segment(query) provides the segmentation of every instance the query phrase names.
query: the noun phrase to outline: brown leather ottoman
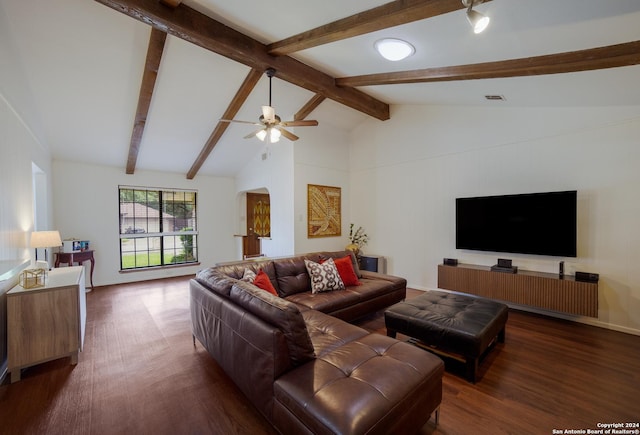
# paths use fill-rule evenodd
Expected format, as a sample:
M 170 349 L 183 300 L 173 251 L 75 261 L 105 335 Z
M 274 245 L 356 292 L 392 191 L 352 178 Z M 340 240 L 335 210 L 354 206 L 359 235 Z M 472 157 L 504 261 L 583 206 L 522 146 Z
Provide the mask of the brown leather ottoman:
M 479 359 L 496 339 L 500 342 L 505 342 L 505 328 L 508 315 L 508 307 L 504 304 L 483 298 L 433 290 L 414 298 L 396 304 L 385 310 L 385 322 L 388 336 L 393 337 L 400 333 L 419 340 L 436 351 L 456 354 L 463 357 L 466 363 L 467 377 L 471 382 L 475 382 Z

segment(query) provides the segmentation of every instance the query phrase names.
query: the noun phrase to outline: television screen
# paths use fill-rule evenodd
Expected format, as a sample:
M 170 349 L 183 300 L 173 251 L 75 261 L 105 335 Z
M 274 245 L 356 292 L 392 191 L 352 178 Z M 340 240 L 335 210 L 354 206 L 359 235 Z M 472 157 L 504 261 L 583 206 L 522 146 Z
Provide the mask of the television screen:
M 456 198 L 456 248 L 460 249 L 570 257 L 577 257 L 577 191 L 572 191 L 464 198 Z

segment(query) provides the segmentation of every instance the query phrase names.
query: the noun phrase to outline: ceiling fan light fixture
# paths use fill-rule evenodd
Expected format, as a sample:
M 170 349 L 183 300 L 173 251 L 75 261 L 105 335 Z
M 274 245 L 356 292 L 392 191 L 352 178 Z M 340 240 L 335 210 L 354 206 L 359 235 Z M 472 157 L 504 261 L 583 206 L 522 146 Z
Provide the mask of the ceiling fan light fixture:
M 270 128 L 269 135 L 271 144 L 279 141 L 281 136 L 281 132 L 279 129 L 275 128 Z
M 259 140 L 264 141 L 268 138 L 268 143 L 275 143 L 279 141 L 281 136 L 281 132 L 279 129 L 272 127 L 268 127 L 259 131 L 255 135 Z
M 219 122 L 229 123 L 233 122 L 260 126 L 260 128 L 245 136 L 244 139 L 249 139 L 256 137 L 261 141 L 271 143 L 275 143 L 279 141 L 282 136 L 291 141 L 295 141 L 300 138 L 284 127 L 292 127 L 317 126 L 319 121 L 300 119 L 283 122 L 280 117 L 276 114 L 271 102 L 272 87 L 271 85 L 272 79 L 276 72 L 274 68 L 267 68 L 266 73 L 269 78 L 269 106 L 262 105 L 262 113 L 259 117 L 258 122 L 245 121 L 230 119 L 220 119 Z
M 400 39 L 390 38 L 384 38 L 376 41 L 374 45 L 379 54 L 386 59 L 390 61 L 397 61 L 402 60 L 414 54 L 415 52 L 415 47 L 408 42 Z
M 275 111 L 275 109 L 271 106 L 262 106 L 262 113 L 265 121 L 268 122 L 274 122 L 276 118 Z M 271 97 L 269 99 L 271 100 Z
M 259 140 L 264 141 L 266 137 L 267 133 L 266 129 L 265 129 L 258 131 L 256 134 L 256 136 Z

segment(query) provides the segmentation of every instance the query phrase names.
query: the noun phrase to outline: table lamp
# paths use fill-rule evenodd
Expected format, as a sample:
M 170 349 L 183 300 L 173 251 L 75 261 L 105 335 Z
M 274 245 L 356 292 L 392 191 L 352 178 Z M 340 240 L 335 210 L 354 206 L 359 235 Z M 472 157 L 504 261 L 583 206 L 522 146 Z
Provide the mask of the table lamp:
M 63 246 L 59 232 L 59 231 L 35 231 L 31 233 L 30 247 L 35 249 L 35 267 L 40 268 L 49 269 L 49 265 L 47 255 L 47 248 Z M 44 248 L 45 256 L 45 261 L 38 261 L 38 248 Z

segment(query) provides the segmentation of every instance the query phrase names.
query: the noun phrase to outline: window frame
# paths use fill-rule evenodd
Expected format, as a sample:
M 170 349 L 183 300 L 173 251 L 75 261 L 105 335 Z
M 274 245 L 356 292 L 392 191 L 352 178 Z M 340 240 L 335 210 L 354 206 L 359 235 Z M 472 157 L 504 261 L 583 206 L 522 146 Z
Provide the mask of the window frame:
M 198 255 L 198 191 L 193 189 L 166 188 L 122 185 L 118 185 L 119 231 L 119 242 L 120 272 L 127 272 L 172 267 L 189 266 L 199 264 Z M 174 208 L 176 203 L 181 204 L 186 208 L 191 205 L 190 215 L 178 218 L 167 211 L 166 206 L 167 202 L 166 195 L 179 196 L 192 196 L 192 201 L 182 200 L 173 200 Z M 190 224 L 184 228 L 188 229 L 175 230 L 175 223 L 177 219 L 184 220 Z M 135 212 L 136 208 L 135 204 L 142 204 L 147 211 L 140 216 L 136 216 Z M 125 267 L 125 258 L 128 254 L 133 255 L 133 267 Z M 183 236 L 191 237 L 190 249 L 185 249 Z M 131 191 L 131 200 L 123 202 L 123 191 Z M 127 217 L 126 209 L 122 210 L 124 204 L 132 204 L 131 209 L 132 215 Z M 133 249 L 124 250 L 123 244 L 133 240 Z M 165 231 L 164 228 L 169 222 L 173 222 L 174 227 L 172 231 Z M 136 193 L 143 194 L 147 201 L 136 201 Z M 157 194 L 157 202 L 150 201 L 149 197 Z M 159 255 L 159 263 L 151 260 L 154 255 Z M 146 248 L 138 247 L 139 241 L 144 241 Z M 158 216 L 149 216 L 149 212 L 155 210 Z M 186 257 L 179 261 L 173 261 L 181 255 Z M 125 220 L 129 220 L 132 225 L 127 226 Z M 172 249 L 175 253 L 168 259 Z M 136 222 L 140 222 L 141 227 L 136 226 Z M 160 245 L 151 249 L 151 245 Z M 146 261 L 137 261 L 146 257 Z M 155 203 L 158 207 L 152 207 Z

